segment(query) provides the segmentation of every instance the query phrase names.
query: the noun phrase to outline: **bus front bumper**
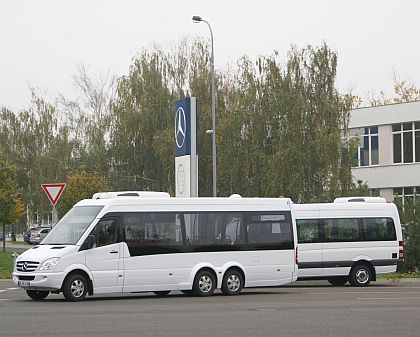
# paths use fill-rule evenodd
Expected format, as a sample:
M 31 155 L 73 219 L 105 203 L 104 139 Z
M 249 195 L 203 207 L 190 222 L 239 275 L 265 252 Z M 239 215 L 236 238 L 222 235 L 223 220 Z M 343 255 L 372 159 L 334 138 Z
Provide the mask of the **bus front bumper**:
M 26 290 L 39 290 L 56 291 L 61 289 L 63 281 L 63 273 L 29 273 L 13 272 L 13 280 L 14 284 Z

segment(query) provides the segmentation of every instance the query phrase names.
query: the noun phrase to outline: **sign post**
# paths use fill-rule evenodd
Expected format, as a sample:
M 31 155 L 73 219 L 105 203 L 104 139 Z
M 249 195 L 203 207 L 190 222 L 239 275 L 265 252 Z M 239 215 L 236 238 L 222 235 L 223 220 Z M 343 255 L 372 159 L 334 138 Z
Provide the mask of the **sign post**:
M 187 98 L 176 101 L 175 120 L 175 187 L 175 193 L 176 197 L 198 197 L 198 136 L 198 122 L 197 101 L 196 97 L 187 97 Z
M 57 183 L 59 184 L 43 184 L 41 185 L 45 193 L 50 201 L 52 205 L 52 228 L 58 221 L 58 216 L 56 208 L 56 204 L 58 200 L 61 196 L 65 188 L 66 184 L 62 183 Z

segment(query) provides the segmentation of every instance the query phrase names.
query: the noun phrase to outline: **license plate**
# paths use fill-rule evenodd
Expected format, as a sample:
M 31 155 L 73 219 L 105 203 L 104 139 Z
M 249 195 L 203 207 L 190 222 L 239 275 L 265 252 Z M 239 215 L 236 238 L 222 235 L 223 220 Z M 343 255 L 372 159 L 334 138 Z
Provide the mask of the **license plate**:
M 30 281 L 18 281 L 18 286 L 23 287 L 30 287 Z

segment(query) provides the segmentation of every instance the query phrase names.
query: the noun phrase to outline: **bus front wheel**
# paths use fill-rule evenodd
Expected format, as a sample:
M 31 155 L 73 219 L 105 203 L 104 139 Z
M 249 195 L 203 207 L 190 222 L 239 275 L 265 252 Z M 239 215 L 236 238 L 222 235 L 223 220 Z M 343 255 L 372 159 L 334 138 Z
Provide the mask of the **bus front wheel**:
M 67 277 L 63 285 L 63 294 L 66 300 L 71 301 L 80 301 L 84 299 L 88 291 L 88 283 L 86 279 L 83 275 L 77 273 L 71 275 Z

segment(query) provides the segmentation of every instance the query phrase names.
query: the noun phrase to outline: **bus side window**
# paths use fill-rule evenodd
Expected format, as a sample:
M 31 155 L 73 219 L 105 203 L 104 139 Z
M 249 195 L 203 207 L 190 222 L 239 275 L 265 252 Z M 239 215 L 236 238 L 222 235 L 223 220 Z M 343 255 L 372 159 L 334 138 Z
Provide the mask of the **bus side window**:
M 96 237 L 96 247 L 99 247 L 115 243 L 116 241 L 116 220 L 114 219 L 105 219 L 107 220 L 102 220 L 97 224 L 92 232 Z
M 396 241 L 396 235 L 394 223 L 391 218 L 366 218 L 362 220 L 363 225 L 364 235 L 366 241 Z
M 299 243 L 317 243 L 322 242 L 320 229 L 319 222 L 318 220 L 304 219 L 306 220 L 297 220 L 296 223 L 297 223 L 298 239 Z

